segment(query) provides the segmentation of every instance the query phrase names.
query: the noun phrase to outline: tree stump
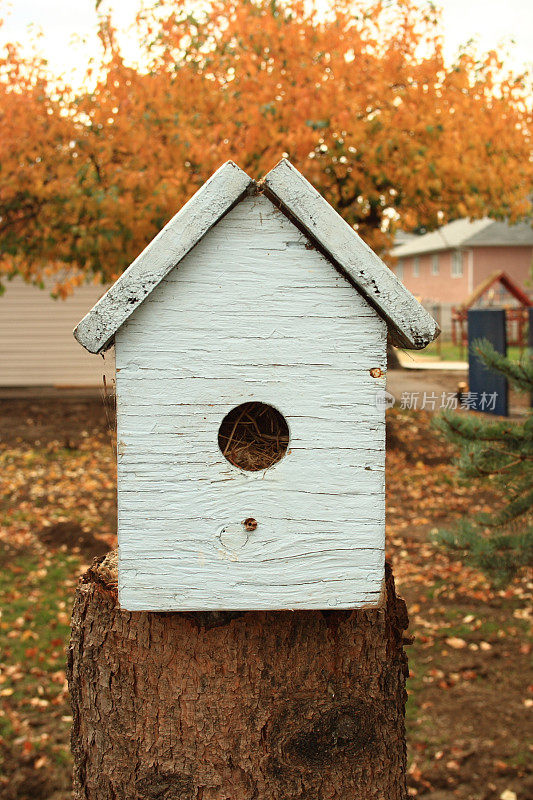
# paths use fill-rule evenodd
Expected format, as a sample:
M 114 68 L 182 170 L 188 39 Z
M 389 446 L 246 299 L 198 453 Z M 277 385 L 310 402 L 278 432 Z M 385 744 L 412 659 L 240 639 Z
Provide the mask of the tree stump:
M 408 623 L 404 601 L 396 596 L 390 566 L 386 571 L 386 600 L 382 609 L 349 611 L 134 613 L 119 609 L 116 590 L 116 558 L 112 554 L 93 564 L 78 586 L 73 614 L 68 670 L 73 710 L 74 797 L 78 800 L 322 800 L 405 800 L 406 760 L 404 721 L 407 666 L 402 633 Z

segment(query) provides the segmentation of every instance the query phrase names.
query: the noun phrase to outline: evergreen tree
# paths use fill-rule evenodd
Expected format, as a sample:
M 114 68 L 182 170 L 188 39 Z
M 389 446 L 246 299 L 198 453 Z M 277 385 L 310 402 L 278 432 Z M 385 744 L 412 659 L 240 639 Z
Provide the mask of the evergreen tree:
M 462 553 L 464 560 L 482 569 L 497 583 L 507 583 L 519 568 L 533 562 L 533 416 L 530 409 L 523 421 L 487 417 L 470 413 L 445 412 L 434 422 L 451 442 L 459 446 L 460 454 L 457 463 L 460 476 L 467 481 L 486 483 L 499 489 L 503 498 L 503 504 L 491 513 L 480 513 L 467 520 L 463 520 L 451 530 L 440 531 L 436 540 Z M 520 362 L 511 360 L 495 351 L 487 340 L 473 342 L 474 350 L 488 368 L 502 373 L 516 390 L 533 395 L 533 358 L 525 356 Z

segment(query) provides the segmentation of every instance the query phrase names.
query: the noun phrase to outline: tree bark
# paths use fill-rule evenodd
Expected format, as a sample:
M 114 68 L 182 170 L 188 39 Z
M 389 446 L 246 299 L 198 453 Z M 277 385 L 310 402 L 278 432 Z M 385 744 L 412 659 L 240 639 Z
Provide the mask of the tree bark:
M 116 559 L 109 555 L 93 565 L 79 583 L 74 606 L 68 670 L 73 710 L 74 797 L 78 800 L 327 800 L 405 800 L 406 760 L 404 718 L 407 664 L 402 633 L 408 623 L 404 601 L 396 596 L 391 570 L 387 565 L 385 602 L 382 609 L 347 611 L 146 613 L 121 611 L 116 596 Z

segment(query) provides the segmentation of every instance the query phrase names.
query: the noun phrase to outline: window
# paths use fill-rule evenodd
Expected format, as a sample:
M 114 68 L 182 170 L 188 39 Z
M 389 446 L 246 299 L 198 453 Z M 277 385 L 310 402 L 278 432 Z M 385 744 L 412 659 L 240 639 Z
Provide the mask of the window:
M 431 258 L 431 274 L 434 275 L 438 275 L 439 273 L 439 258 L 438 254 L 433 254 Z
M 454 277 L 463 277 L 463 254 L 461 250 L 457 250 L 452 253 L 451 276 Z
M 399 259 L 398 264 L 397 262 L 396 273 L 397 277 L 401 280 L 403 280 L 404 276 L 404 266 L 403 259 Z
M 418 256 L 414 258 L 413 263 L 413 276 L 415 277 L 419 277 L 420 273 L 420 259 Z

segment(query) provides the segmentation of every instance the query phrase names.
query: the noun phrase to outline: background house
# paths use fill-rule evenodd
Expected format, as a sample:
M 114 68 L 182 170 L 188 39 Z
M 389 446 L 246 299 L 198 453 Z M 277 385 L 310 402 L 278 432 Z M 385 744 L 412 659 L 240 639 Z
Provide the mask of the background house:
M 103 385 L 103 373 L 111 381 L 114 376 L 113 350 L 106 354 L 104 358 L 96 359 L 79 347 L 72 335 L 73 329 L 87 309 L 93 305 L 103 293 L 106 287 L 88 284 L 80 286 L 65 300 L 53 299 L 48 288 L 42 289 L 26 284 L 18 277 L 6 283 L 6 291 L 0 298 L 0 387 L 53 385 L 78 387 Z
M 435 308 L 440 306 L 440 323 L 445 334 L 450 332 L 451 307 L 460 304 L 473 292 L 475 288 L 497 270 L 503 270 L 532 297 L 533 285 L 529 282 L 533 260 L 533 227 L 526 222 L 515 225 L 486 218 L 472 221 L 464 219 L 457 220 L 425 235 L 402 238 L 390 252 L 393 257 L 392 268 L 405 285 L 432 313 L 438 315 Z M 502 296 L 493 296 L 490 301 L 495 305 L 511 302 L 502 288 Z

